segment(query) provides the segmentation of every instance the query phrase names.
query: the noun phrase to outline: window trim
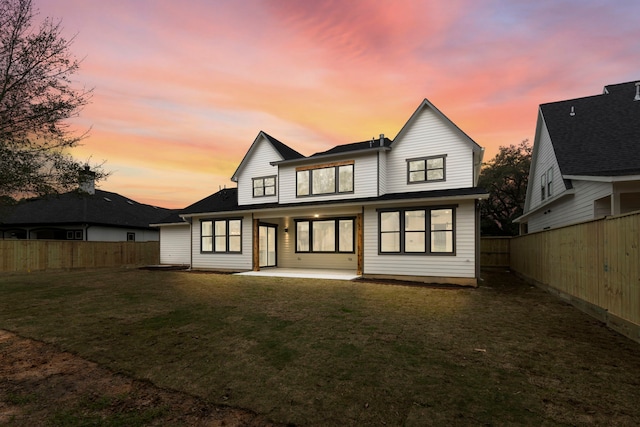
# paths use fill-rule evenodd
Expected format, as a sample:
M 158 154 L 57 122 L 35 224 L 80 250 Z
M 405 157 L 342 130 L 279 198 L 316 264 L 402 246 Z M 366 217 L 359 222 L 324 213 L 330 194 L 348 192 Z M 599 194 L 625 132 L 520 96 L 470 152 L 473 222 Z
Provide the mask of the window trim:
M 200 219 L 200 254 L 242 254 L 243 242 L 243 217 L 225 217 L 223 218 L 206 218 Z M 239 236 L 240 240 L 240 251 L 229 251 L 229 221 L 240 221 L 240 234 L 235 236 Z M 215 221 L 225 221 L 225 251 L 216 251 L 215 236 L 216 238 L 215 229 Z M 203 237 L 211 237 L 212 241 L 211 250 L 203 250 Z M 211 235 L 203 235 L 203 224 L 206 222 L 211 222 Z
M 130 242 L 134 242 L 137 240 L 135 239 L 136 233 L 134 232 L 127 232 L 127 241 Z
M 378 217 L 378 255 L 393 255 L 416 256 L 456 256 L 457 247 L 456 243 L 457 231 L 456 212 L 458 205 L 453 205 L 421 206 L 410 207 L 377 209 Z M 452 212 L 452 252 L 432 252 L 431 247 L 432 240 L 431 219 L 431 211 L 450 209 Z M 425 252 L 405 252 L 406 231 L 405 222 L 405 212 L 410 211 L 417 211 L 420 210 L 425 210 Z M 388 251 L 382 251 L 382 247 L 381 214 L 390 212 L 399 212 L 399 235 L 400 239 L 399 244 L 399 251 L 392 252 Z
M 66 235 L 66 240 L 84 240 L 83 230 L 71 229 L 73 230 L 67 230 Z
M 355 160 L 346 160 L 348 161 L 343 161 L 325 164 L 308 166 L 300 166 L 295 169 L 296 177 L 295 188 L 296 194 L 296 198 L 319 197 L 340 194 L 351 194 L 355 193 Z M 329 169 L 334 168 L 334 191 L 330 192 L 314 194 L 313 191 L 313 170 L 324 169 Z M 351 177 L 351 190 L 347 191 L 340 191 L 340 168 L 345 166 L 351 166 L 352 170 Z M 298 174 L 301 172 L 306 172 L 308 183 L 308 194 L 298 194 Z
M 352 216 L 348 216 L 344 217 L 312 218 L 299 218 L 294 220 L 295 228 L 294 245 L 295 253 L 322 254 L 355 254 L 356 244 L 356 218 Z M 313 251 L 313 222 L 326 222 L 328 221 L 333 221 L 334 225 L 335 251 Z M 340 236 L 339 231 L 340 229 L 339 225 L 341 220 L 350 220 L 352 223 L 352 251 L 340 251 Z M 305 251 L 298 250 L 298 223 L 309 222 L 309 250 Z
M 546 188 L 547 184 L 546 173 L 542 173 L 541 178 L 540 184 L 541 196 L 541 201 L 544 201 L 546 197 Z
M 256 177 L 252 178 L 252 197 L 255 198 L 269 197 L 273 197 L 277 196 L 277 175 L 271 175 L 267 176 Z M 275 192 L 272 194 L 265 194 L 265 190 L 267 187 L 265 184 L 265 180 L 269 178 L 274 178 L 274 183 L 273 187 Z M 255 195 L 255 188 L 263 188 L 263 195 Z M 264 184 L 260 187 L 255 187 L 255 180 L 262 180 Z M 270 187 L 272 186 L 267 186 Z
M 443 155 L 426 156 L 406 159 L 406 176 L 407 184 L 420 184 L 446 181 L 446 160 L 447 154 L 441 154 Z M 442 169 L 443 173 L 443 177 L 440 179 L 428 179 L 428 170 L 438 170 L 441 168 L 433 169 L 428 169 L 427 164 L 428 160 L 438 159 L 441 158 L 443 163 Z M 425 161 L 425 167 L 424 171 L 425 175 L 425 180 L 413 181 L 411 179 L 410 163 L 416 161 Z
M 547 198 L 551 198 L 553 194 L 552 188 L 553 180 L 553 167 L 550 167 L 547 172 Z

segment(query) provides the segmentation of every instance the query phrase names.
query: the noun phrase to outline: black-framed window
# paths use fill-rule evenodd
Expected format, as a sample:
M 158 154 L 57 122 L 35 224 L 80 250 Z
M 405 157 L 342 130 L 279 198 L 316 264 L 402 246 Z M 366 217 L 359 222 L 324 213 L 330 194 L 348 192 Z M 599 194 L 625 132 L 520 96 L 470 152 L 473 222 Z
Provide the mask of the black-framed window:
M 66 235 L 66 239 L 69 240 L 83 240 L 83 230 L 67 230 Z
M 296 171 L 296 193 L 297 197 L 304 196 L 323 195 L 341 193 L 352 193 L 354 190 L 354 163 L 324 166 L 300 170 Z
M 455 206 L 445 206 L 445 207 L 409 208 L 379 211 L 379 254 L 455 254 Z
M 127 232 L 127 241 L 130 241 L 135 242 L 135 232 Z
M 332 218 L 330 219 L 301 219 L 295 221 L 296 227 L 296 252 L 331 253 L 355 253 L 355 218 Z
M 274 175 L 270 176 L 255 178 L 252 179 L 253 187 L 253 197 L 276 196 L 276 176 Z
M 444 181 L 446 178 L 446 155 L 439 155 L 419 158 L 407 159 L 407 183 L 417 183 L 437 181 Z
M 549 168 L 547 174 L 547 195 L 548 197 L 552 197 L 552 193 L 553 173 L 553 168 Z
M 547 180 L 546 173 L 543 173 L 541 177 L 540 185 L 541 191 L 541 200 L 544 201 L 545 199 L 547 183 Z
M 218 253 L 242 253 L 242 219 L 216 219 L 214 220 L 201 220 L 201 252 Z

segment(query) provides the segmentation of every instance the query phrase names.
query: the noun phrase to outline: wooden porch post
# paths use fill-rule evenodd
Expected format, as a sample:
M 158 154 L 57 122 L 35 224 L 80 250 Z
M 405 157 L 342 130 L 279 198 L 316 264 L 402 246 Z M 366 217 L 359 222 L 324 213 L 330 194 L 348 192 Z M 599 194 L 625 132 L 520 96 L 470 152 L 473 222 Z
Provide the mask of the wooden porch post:
M 253 246 L 252 250 L 253 256 L 253 271 L 260 271 L 259 262 L 259 219 L 253 219 L 253 234 L 252 238 Z
M 356 246 L 357 266 L 357 270 L 356 275 L 363 275 L 364 260 L 363 247 L 364 249 L 363 240 L 363 217 L 362 213 L 356 215 Z

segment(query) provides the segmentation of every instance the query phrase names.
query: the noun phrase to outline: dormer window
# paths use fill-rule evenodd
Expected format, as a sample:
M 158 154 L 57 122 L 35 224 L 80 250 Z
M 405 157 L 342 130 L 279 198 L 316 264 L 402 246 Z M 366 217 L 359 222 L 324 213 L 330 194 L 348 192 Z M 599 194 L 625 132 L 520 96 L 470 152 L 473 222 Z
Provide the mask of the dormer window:
M 296 169 L 296 194 L 299 198 L 301 196 L 324 195 L 342 193 L 352 193 L 354 190 L 354 161 L 346 161 L 329 164 L 300 167 Z
M 276 196 L 276 175 L 272 176 L 256 178 L 253 178 L 253 197 Z
M 434 156 L 409 159 L 407 161 L 407 183 L 418 183 L 438 181 L 445 181 L 445 161 L 446 155 L 440 155 L 438 156 Z

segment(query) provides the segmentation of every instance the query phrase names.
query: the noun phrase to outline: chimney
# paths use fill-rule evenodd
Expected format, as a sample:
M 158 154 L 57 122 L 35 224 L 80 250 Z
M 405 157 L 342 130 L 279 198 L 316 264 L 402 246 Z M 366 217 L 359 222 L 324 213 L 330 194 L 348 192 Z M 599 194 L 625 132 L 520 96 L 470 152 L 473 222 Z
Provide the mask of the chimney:
M 85 165 L 84 169 L 79 170 L 79 190 L 82 192 L 87 193 L 91 195 L 95 195 L 95 179 L 96 173 L 90 170 L 90 166 Z
M 380 134 L 380 147 L 383 147 L 384 145 L 384 138 L 385 140 L 384 134 Z
M 636 94 L 634 100 L 635 101 L 640 101 L 640 82 L 636 82 L 635 84 L 636 88 Z
M 370 149 L 372 147 L 374 142 L 374 138 L 372 137 L 371 142 L 370 140 L 369 145 Z

